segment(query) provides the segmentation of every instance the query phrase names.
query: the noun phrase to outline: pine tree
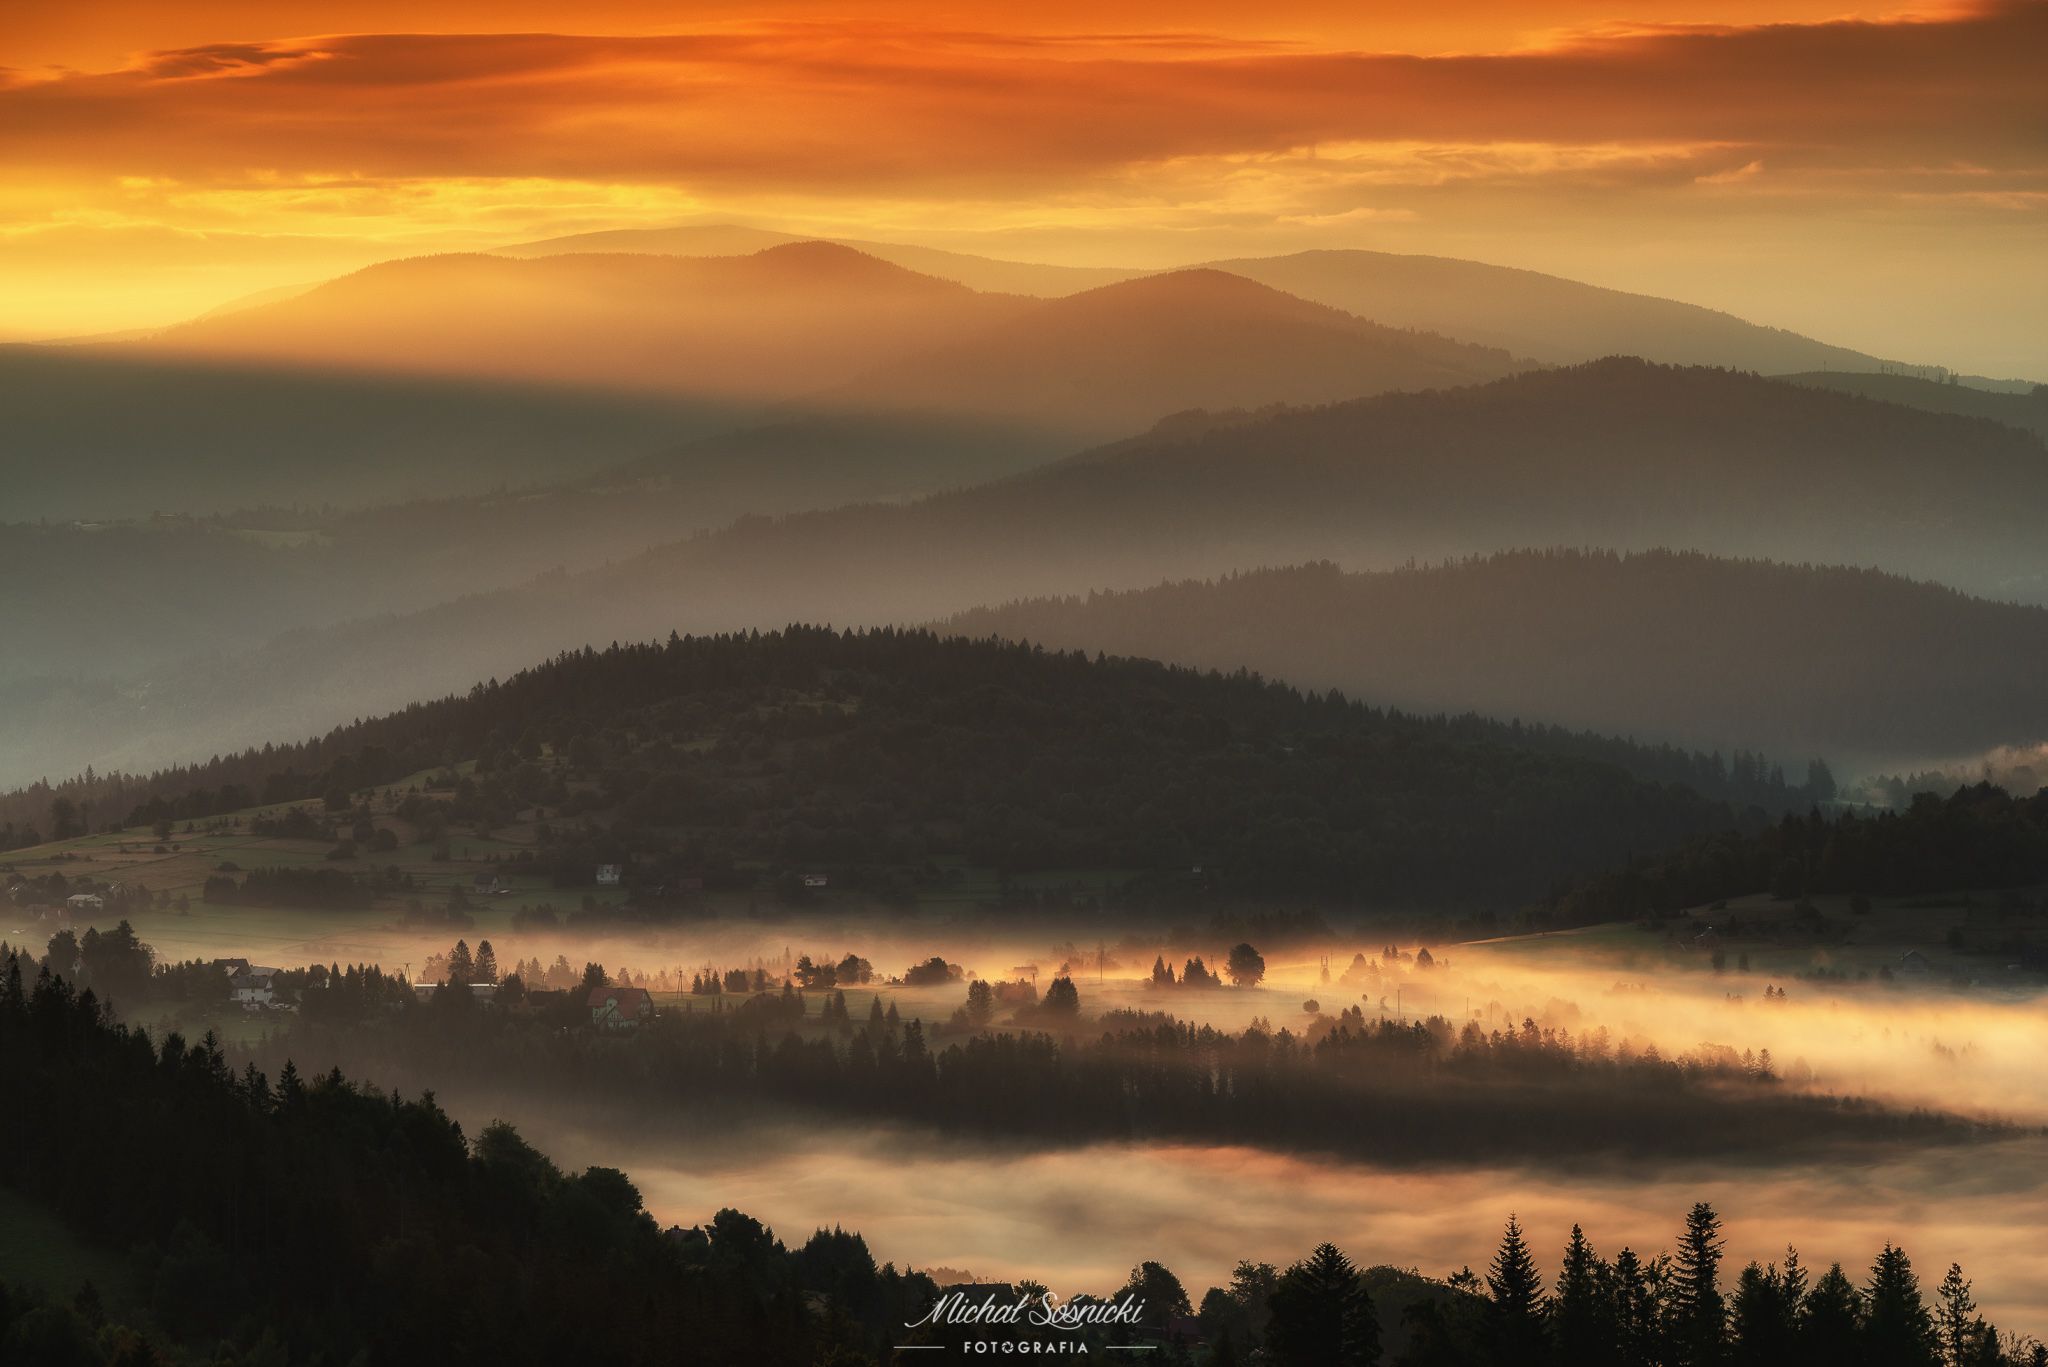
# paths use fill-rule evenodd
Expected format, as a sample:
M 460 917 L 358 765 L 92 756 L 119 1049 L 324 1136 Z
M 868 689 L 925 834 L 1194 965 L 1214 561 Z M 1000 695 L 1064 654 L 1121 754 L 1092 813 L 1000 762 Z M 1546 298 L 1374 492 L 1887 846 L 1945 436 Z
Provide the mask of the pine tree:
M 1674 1342 L 1680 1361 L 1692 1367 L 1708 1367 L 1724 1359 L 1726 1343 L 1726 1307 L 1718 1286 L 1718 1268 L 1723 1252 L 1719 1218 L 1708 1203 L 1703 1202 L 1693 1205 L 1678 1245 L 1671 1311 Z
M 1904 1251 L 1887 1243 L 1874 1264 L 1864 1298 L 1867 1307 L 1862 1326 L 1864 1360 L 1876 1367 L 1937 1367 L 1941 1359 L 1933 1320 L 1924 1303 L 1915 1274 Z
M 1656 1286 L 1632 1248 L 1624 1247 L 1616 1257 L 1609 1280 L 1608 1317 L 1613 1326 L 1618 1357 L 1624 1367 L 1648 1367 L 1657 1359 L 1656 1346 L 1657 1328 L 1661 1315 Z
M 1537 1363 L 1545 1353 L 1544 1301 L 1540 1276 L 1515 1216 L 1510 1215 L 1500 1247 L 1491 1263 L 1486 1280 L 1490 1293 L 1487 1327 L 1488 1343 L 1496 1361 Z
M 1579 1224 L 1574 1225 L 1564 1254 L 1550 1310 L 1550 1328 L 1556 1361 L 1576 1367 L 1597 1367 L 1617 1361 L 1616 1335 L 1605 1287 L 1610 1272 L 1588 1243 Z
M 465 940 L 458 940 L 448 957 L 446 975 L 443 982 L 455 986 L 463 986 L 472 981 L 474 966 L 470 950 Z
M 1266 1327 L 1266 1351 L 1280 1367 L 1373 1367 L 1380 1355 L 1379 1331 L 1374 1307 L 1359 1272 L 1339 1250 L 1327 1242 L 1281 1277 L 1271 1296 L 1271 1316 Z
M 1863 1313 L 1862 1298 L 1836 1262 L 1818 1280 L 1802 1305 L 1799 1330 L 1799 1354 L 1801 1362 L 1820 1367 L 1853 1367 L 1860 1359 L 1859 1330 Z
M 1775 1266 L 1763 1267 L 1751 1261 L 1738 1278 L 1733 1304 L 1733 1354 L 1746 1367 L 1788 1367 L 1796 1361 L 1796 1302 L 1788 1292 L 1786 1279 Z
M 469 981 L 484 984 L 495 984 L 500 980 L 493 947 L 488 939 L 482 939 L 477 947 Z

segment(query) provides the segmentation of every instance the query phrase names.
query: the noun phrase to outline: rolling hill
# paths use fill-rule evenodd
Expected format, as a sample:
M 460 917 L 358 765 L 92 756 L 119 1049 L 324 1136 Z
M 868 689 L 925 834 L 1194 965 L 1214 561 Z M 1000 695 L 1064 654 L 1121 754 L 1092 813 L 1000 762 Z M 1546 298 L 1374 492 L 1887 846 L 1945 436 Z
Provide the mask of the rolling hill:
M 845 391 L 847 398 L 893 407 L 1056 419 L 1100 438 L 1140 428 L 1167 413 L 1199 405 L 1225 408 L 1326 402 L 1397 389 L 1448 387 L 1490 380 L 1520 368 L 1507 353 L 1453 342 L 1437 335 L 1386 328 L 1219 271 L 1193 270 L 1146 277 L 1056 299 L 935 351 L 912 355 L 867 373 Z
M 1522 717 L 1704 747 L 1751 745 L 1785 757 L 1822 754 L 1855 770 L 2048 739 L 2048 609 L 1995 603 L 1874 571 L 1718 559 L 1692 553 L 1515 552 L 1424 568 L 1348 574 L 1327 563 L 1117 592 L 1017 602 L 955 615 L 946 630 L 1223 669 L 1242 668 L 1399 707 Z
M 1183 268 L 1225 271 L 1389 327 L 1433 332 L 1553 364 L 1573 364 L 1612 355 L 1633 355 L 1664 363 L 1710 365 L 1769 373 L 1829 370 L 1875 371 L 1880 363 L 1870 355 L 1696 305 L 1596 286 L 1539 272 L 1452 258 L 1333 248 L 1278 256 L 1201 261 Z M 1133 268 L 1055 266 L 997 260 L 905 244 L 843 239 L 843 244 L 898 265 L 985 290 L 1058 297 L 1156 272 Z M 582 252 L 631 252 L 715 256 L 799 240 L 790 234 L 724 225 L 596 232 L 509 246 L 501 254 L 535 256 Z
M 1727 556 L 1872 566 L 1996 597 L 2048 602 L 2048 564 L 2032 522 L 2048 490 L 2041 442 L 2006 427 L 1719 371 L 1617 361 L 1512 377 L 1484 387 L 1395 395 L 1260 416 L 1183 417 L 1149 434 L 1008 479 L 918 500 L 746 521 L 590 570 L 407 613 L 288 635 L 250 654 L 156 674 L 145 693 L 24 711 L 0 770 L 9 774 L 193 758 L 267 734 L 296 733 L 494 676 L 563 648 L 691 630 L 734 630 L 798 620 L 847 624 L 933 620 L 986 604 L 1329 558 L 1357 570 L 1491 552 L 1505 545 L 1692 548 Z
M 152 801 L 175 821 L 210 815 L 219 805 L 309 798 L 381 785 L 456 759 L 477 758 L 477 802 L 505 824 L 517 808 L 574 800 L 645 858 L 667 851 L 714 866 L 827 867 L 873 871 L 854 886 L 885 887 L 886 871 L 950 850 L 1003 869 L 1111 869 L 1239 896 L 1339 897 L 1351 904 L 1450 904 L 1497 898 L 1509 909 L 1546 891 L 1557 878 L 1740 824 L 1763 824 L 1684 788 L 1644 783 L 1598 758 L 1516 747 L 1511 730 L 1392 716 L 1260 681 L 907 632 L 849 633 L 796 628 L 567 654 L 491 685 L 340 728 L 307 743 L 285 743 L 138 781 L 105 780 L 76 794 L 116 820 Z M 18 828 L 48 816 L 48 792 L 0 796 L 0 816 Z M 559 857 L 583 863 L 586 850 L 562 848 Z
M 529 260 L 475 254 L 415 258 L 376 265 L 286 300 L 199 320 L 162 333 L 148 346 L 163 353 L 251 358 L 328 368 L 490 376 L 610 389 L 687 394 L 757 402 L 780 401 L 838 383 L 893 355 L 927 347 L 1029 307 L 1025 300 L 976 292 L 827 243 L 792 243 L 741 256 L 701 257 L 578 254 Z

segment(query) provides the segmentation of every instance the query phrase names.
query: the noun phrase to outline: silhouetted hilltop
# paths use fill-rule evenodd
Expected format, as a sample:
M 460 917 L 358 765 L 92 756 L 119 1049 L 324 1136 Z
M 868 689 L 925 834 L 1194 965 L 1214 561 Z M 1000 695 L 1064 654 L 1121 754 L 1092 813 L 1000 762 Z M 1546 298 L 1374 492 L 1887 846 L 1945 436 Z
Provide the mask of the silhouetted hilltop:
M 1137 276 L 1145 272 L 1122 268 L 1055 265 L 997 259 L 915 245 L 836 237 L 832 242 L 924 274 L 958 282 L 976 290 L 1055 297 Z M 528 242 L 495 249 L 498 255 L 533 257 L 592 252 L 609 253 L 624 252 L 687 255 L 733 255 L 806 239 L 789 233 L 730 225 L 692 225 L 680 227 L 606 230 Z
M 831 244 L 801 241 L 734 258 L 580 254 L 530 260 L 475 254 L 422 257 L 375 265 L 288 300 L 186 324 L 154 339 L 151 350 L 267 359 L 319 366 L 513 376 L 620 389 L 643 389 L 755 399 L 784 399 L 842 381 L 881 358 L 937 342 L 1026 307 L 1026 301 L 978 293 Z
M 517 771 L 546 747 L 597 786 L 578 805 L 708 859 L 890 866 L 948 849 L 1005 869 L 1126 869 L 1240 895 L 1300 894 L 1369 904 L 1534 898 L 1560 876 L 1730 826 L 1762 823 L 1686 789 L 1639 782 L 1613 763 L 1514 746 L 1511 729 L 1401 717 L 1265 681 L 889 629 L 859 634 L 793 627 L 782 632 L 688 639 L 568 655 L 466 693 L 339 729 L 307 743 L 268 747 L 140 781 L 105 780 L 91 800 L 102 813 L 142 806 L 180 821 L 218 809 L 354 791 L 476 756 L 484 791 L 541 792 Z M 27 792 L 3 808 L 17 826 L 49 808 L 47 793 Z
M 1017 602 L 956 615 L 947 630 L 1224 669 L 1247 667 L 1311 688 L 1335 688 L 1382 704 L 1522 717 L 1706 746 L 1752 745 L 1791 757 L 1818 754 L 1858 767 L 2048 739 L 2048 610 L 1996 603 L 1870 570 L 1720 559 L 1693 553 L 1522 552 L 1414 569 L 1350 575 L 1327 563 L 1115 592 Z
M 1454 386 L 1490 380 L 1519 368 L 1511 356 L 1431 334 L 1393 330 L 1217 270 L 1191 270 L 1136 279 L 1053 300 L 971 337 L 882 366 L 849 388 L 849 396 L 893 406 L 1064 418 L 1078 428 L 1107 433 L 1134 430 L 1178 409 L 1328 402 L 1390 390 Z

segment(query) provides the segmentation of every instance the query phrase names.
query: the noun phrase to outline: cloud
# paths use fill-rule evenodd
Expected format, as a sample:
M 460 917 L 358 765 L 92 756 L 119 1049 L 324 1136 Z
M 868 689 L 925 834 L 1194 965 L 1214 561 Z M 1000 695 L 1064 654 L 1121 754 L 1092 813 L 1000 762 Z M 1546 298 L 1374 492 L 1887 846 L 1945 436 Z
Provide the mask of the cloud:
M 1328 144 L 1723 145 L 1740 153 L 1710 178 L 1767 158 L 1776 172 L 1832 167 L 1870 170 L 1965 156 L 2000 173 L 2036 173 L 2044 162 L 2043 102 L 2034 55 L 2048 47 L 2048 6 L 2027 3 L 1933 21 L 1828 23 L 1626 31 L 1530 52 L 1440 57 L 1299 50 L 1202 34 L 1019 36 L 886 24 L 779 24 L 668 36 L 393 34 L 210 45 L 149 54 L 125 69 L 0 86 L 0 161 L 54 172 L 234 179 L 248 167 L 345 169 L 372 177 L 542 176 L 861 192 L 1009 187 L 1015 193 L 1182 159 L 1288 154 Z

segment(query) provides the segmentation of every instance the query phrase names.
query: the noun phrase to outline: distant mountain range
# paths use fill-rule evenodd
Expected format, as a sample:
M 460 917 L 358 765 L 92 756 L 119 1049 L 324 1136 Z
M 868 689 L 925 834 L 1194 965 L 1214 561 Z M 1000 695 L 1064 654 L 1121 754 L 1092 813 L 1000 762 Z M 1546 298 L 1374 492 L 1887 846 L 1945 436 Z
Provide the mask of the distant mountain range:
M 1491 552 L 1504 545 L 1693 548 L 1725 555 L 1875 566 L 1997 597 L 2048 600 L 2048 562 L 2033 522 L 2048 495 L 2048 463 L 2040 440 L 2008 427 L 1731 373 L 1614 361 L 1507 378 L 1488 385 L 1252 415 L 1185 415 L 1148 434 L 1010 478 L 921 499 L 746 521 L 585 571 L 396 616 L 292 634 L 255 653 L 155 675 L 146 694 L 15 709 L 28 722 L 4 771 L 48 767 L 52 754 L 127 765 L 204 752 L 264 734 L 292 734 L 485 679 L 562 648 L 688 631 L 738 629 L 796 621 L 855 623 L 932 620 L 990 603 L 1327 559 L 1361 570 Z M 411 544 L 445 529 L 451 551 L 491 537 L 489 513 L 481 527 L 430 514 L 387 540 Z M 496 540 L 515 547 L 534 536 L 567 494 L 541 493 L 519 499 L 535 522 L 507 511 Z M 659 514 L 669 493 L 635 488 L 624 493 Z M 354 552 L 361 564 L 387 543 L 368 538 Z
M 1667 363 L 1709 365 L 1771 373 L 1822 369 L 1872 371 L 1893 362 L 1695 305 L 1586 284 L 1538 272 L 1450 258 L 1359 250 L 1316 250 L 1274 257 L 1204 260 L 1182 268 L 1224 271 L 1392 328 L 1424 330 L 1551 363 L 1569 364 L 1614 355 L 1632 355 Z M 977 289 L 1056 296 L 1152 273 L 1138 269 L 1033 265 L 900 244 L 842 239 L 842 244 L 913 270 L 961 282 Z M 713 255 L 751 251 L 800 239 L 754 227 L 711 226 L 616 230 L 516 244 L 502 254 L 531 257 L 594 252 L 631 252 Z
M 1204 271 L 1151 277 L 1050 300 L 981 293 L 830 244 L 800 242 L 737 258 L 572 255 L 532 260 L 470 255 L 390 262 L 285 298 L 230 310 L 124 345 L 0 349 L 0 394 L 21 417 L 11 436 L 28 475 L 11 492 L 10 519 L 218 512 L 268 503 L 352 506 L 571 479 L 669 447 L 671 484 L 702 463 L 696 438 L 764 430 L 738 442 L 755 449 L 800 432 L 806 470 L 835 465 L 843 478 L 818 484 L 844 499 L 901 495 L 977 481 L 1144 428 L 1166 413 L 1191 406 L 1323 402 L 1404 388 L 1482 382 L 1518 368 L 1505 353 L 1377 326 L 1237 278 Z M 769 463 L 711 472 L 698 522 L 819 505 L 816 494 L 789 501 L 797 470 Z M 877 423 L 915 433 L 927 452 L 940 432 L 950 455 L 860 466 L 873 452 L 833 443 Z
M 1991 602 L 1870 570 L 1719 559 L 1697 554 L 1524 551 L 1414 569 L 1348 575 L 1328 563 L 1106 593 L 1018 602 L 954 615 L 945 630 L 1229 670 L 1241 668 L 1402 708 L 1526 718 L 1702 747 L 1752 746 L 1783 756 L 1821 754 L 1859 770 L 2048 739 L 2048 609 Z

